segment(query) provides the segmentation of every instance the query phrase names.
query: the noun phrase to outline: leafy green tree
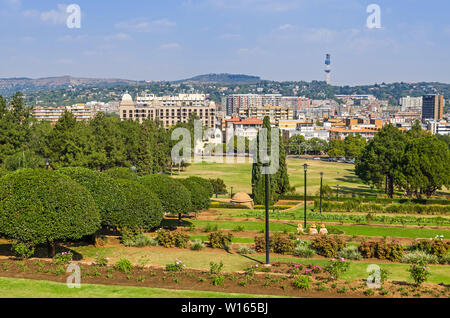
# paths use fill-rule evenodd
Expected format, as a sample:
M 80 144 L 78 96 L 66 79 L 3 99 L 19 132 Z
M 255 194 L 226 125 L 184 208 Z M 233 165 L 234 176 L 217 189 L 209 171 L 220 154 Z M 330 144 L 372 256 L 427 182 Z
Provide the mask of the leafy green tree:
M 48 243 L 50 256 L 54 256 L 55 252 L 54 243 L 60 241 L 80 239 L 84 236 L 92 234 L 100 227 L 100 216 L 94 201 L 88 190 L 68 177 L 52 171 L 42 170 L 22 169 L 6 175 L 0 179 L 0 232 L 4 237 L 17 240 L 18 242 L 33 245 Z
M 178 181 L 165 175 L 155 174 L 157 175 L 150 175 L 144 176 L 139 179 L 139 182 L 147 187 L 158 196 L 163 207 L 163 211 L 168 214 L 174 215 L 178 215 L 180 222 L 182 214 L 192 211 L 191 196 L 189 190 Z
M 192 212 L 196 212 L 208 209 L 210 205 L 210 198 L 209 191 L 202 185 L 190 177 L 186 179 L 182 179 L 176 180 L 181 182 L 184 187 L 190 192 L 191 206 Z
M 396 186 L 400 184 L 402 178 L 401 163 L 406 143 L 406 139 L 402 132 L 397 128 L 390 124 L 383 127 L 367 145 L 363 151 L 360 157 L 356 159 L 355 173 L 365 182 L 380 188 L 384 184 L 386 188 L 386 192 L 390 198 L 392 197 Z
M 23 150 L 30 139 L 30 128 L 32 121 L 30 113 L 30 108 L 25 105 L 23 97 L 20 93 L 16 93 L 9 102 L 11 108 L 7 110 L 5 98 L 1 97 L 0 100 L 0 164 L 4 161 L 6 157 L 14 154 L 21 150 Z
M 87 168 L 73 167 L 65 167 L 57 170 L 58 173 L 68 176 L 70 178 L 86 188 L 92 196 L 100 213 L 102 225 L 115 226 L 120 226 L 115 218 L 122 213 L 127 213 L 123 203 L 125 199 L 122 197 L 118 182 L 105 173 L 101 173 Z
M 63 115 L 57 122 L 54 128 L 49 135 L 47 139 L 47 154 L 51 161 L 51 166 L 54 168 L 76 166 L 80 166 L 85 167 L 89 166 L 89 161 L 88 154 L 90 151 L 90 145 L 88 139 L 88 131 L 84 123 L 78 123 L 71 112 L 66 111 Z
M 160 201 L 155 193 L 145 186 L 136 181 L 121 179 L 117 179 L 117 181 L 121 190 L 121 197 L 124 198 L 122 211 L 116 209 L 113 220 L 120 229 L 126 229 L 135 232 L 142 232 L 149 231 L 156 227 L 160 226 L 164 212 Z
M 120 119 L 108 117 L 103 113 L 99 113 L 89 122 L 88 127 L 90 138 L 91 148 L 92 150 L 89 156 L 89 167 L 102 171 L 113 167 L 126 165 L 127 161 L 125 149 L 123 140 L 119 130 L 117 127 Z
M 444 186 L 449 187 L 450 183 L 450 151 L 444 142 L 431 135 L 426 135 L 421 137 L 409 138 L 405 150 L 401 163 L 402 174 L 402 187 L 409 196 L 413 195 L 419 198 L 423 195 L 429 197 Z
M 220 194 L 226 194 L 228 193 L 226 185 L 222 179 L 218 178 L 214 179 L 209 179 L 213 188 L 213 193 L 217 194 L 216 195 L 216 197 Z
M 328 151 L 328 155 L 331 157 L 344 157 L 345 155 L 345 145 L 343 140 L 334 139 L 329 142 Z
M 207 190 L 208 196 L 211 197 L 212 197 L 214 193 L 214 189 L 212 184 L 211 184 L 210 180 L 203 178 L 195 176 L 192 176 L 186 179 L 191 180 L 197 183 Z
M 252 168 L 252 194 L 255 204 L 265 204 L 265 177 L 267 176 L 262 173 L 263 166 L 263 162 L 259 155 L 260 140 L 267 138 L 267 149 L 271 149 L 271 130 L 270 119 L 267 115 L 263 121 L 263 127 L 266 130 L 260 130 L 257 137 L 256 148 L 256 156 Z M 279 195 L 284 193 L 290 190 L 289 181 L 287 174 L 287 168 L 285 158 L 286 157 L 283 144 L 280 139 L 279 148 L 279 168 L 275 174 L 269 175 L 269 204 L 275 203 L 278 199 Z M 270 157 L 276 154 L 268 154 Z
M 295 154 L 299 155 L 304 153 L 306 141 L 303 135 L 295 135 L 288 139 L 287 144 L 288 153 L 291 154 Z
M 5 159 L 4 164 L 5 169 L 10 171 L 14 171 L 23 168 L 30 168 L 34 169 L 39 168 L 45 168 L 45 159 L 40 156 L 34 153 L 34 152 L 22 150 L 10 156 Z
M 344 145 L 345 157 L 350 158 L 357 158 L 360 156 L 366 145 L 366 139 L 359 134 L 354 135 L 350 135 L 346 137 L 344 141 Z

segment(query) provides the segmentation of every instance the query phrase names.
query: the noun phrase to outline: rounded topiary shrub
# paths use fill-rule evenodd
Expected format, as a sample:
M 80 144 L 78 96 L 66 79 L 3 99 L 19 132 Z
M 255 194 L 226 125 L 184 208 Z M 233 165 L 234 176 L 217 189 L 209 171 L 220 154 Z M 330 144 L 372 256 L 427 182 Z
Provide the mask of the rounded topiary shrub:
M 160 201 L 156 195 L 146 187 L 135 181 L 120 179 L 117 180 L 121 193 L 121 197 L 124 199 L 121 211 L 117 210 L 112 216 L 111 220 L 120 228 L 124 228 L 135 231 L 148 231 L 160 225 L 163 218 L 163 210 Z
M 7 238 L 11 238 L 23 243 L 37 244 L 49 242 L 80 239 L 84 236 L 92 234 L 100 227 L 100 216 L 94 200 L 87 189 L 68 177 L 52 171 L 27 169 L 22 169 L 15 172 L 8 174 L 0 179 L 0 233 Z
M 105 174 L 85 168 L 62 168 L 57 170 L 57 172 L 68 176 L 78 183 L 84 186 L 91 194 L 100 212 L 101 220 L 103 225 L 117 226 L 117 222 L 114 220 L 115 214 L 127 213 L 124 209 L 124 202 L 125 198 L 122 196 L 122 192 L 117 181 Z
M 170 214 L 180 214 L 190 212 L 192 209 L 190 192 L 180 182 L 165 175 L 158 175 L 148 175 L 139 179 L 139 182 L 148 188 L 157 195 L 161 202 L 164 212 Z
M 203 187 L 202 185 L 191 178 L 186 179 L 181 179 L 179 180 L 187 189 L 190 193 L 192 206 L 192 211 L 195 212 L 203 210 L 208 209 L 210 205 L 210 196 L 208 190 Z
M 134 181 L 138 179 L 138 175 L 129 168 L 121 167 L 115 167 L 102 172 L 113 178 L 118 179 L 134 180 Z
M 207 192 L 210 198 L 211 197 L 212 197 L 214 193 L 214 189 L 212 184 L 210 180 L 203 178 L 195 176 L 192 176 L 188 178 L 185 180 L 190 180 L 194 181 L 202 186 Z

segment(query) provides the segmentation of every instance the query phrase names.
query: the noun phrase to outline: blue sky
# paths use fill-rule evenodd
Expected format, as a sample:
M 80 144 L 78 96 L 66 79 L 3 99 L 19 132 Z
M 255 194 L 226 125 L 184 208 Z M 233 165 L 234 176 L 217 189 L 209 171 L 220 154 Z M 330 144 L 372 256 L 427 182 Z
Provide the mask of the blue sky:
M 400 81 L 437 81 L 450 83 L 450 2 L 446 0 L 187 0 L 73 0 L 69 3 L 62 0 L 0 0 L 0 77 L 41 77 L 67 75 L 86 77 L 109 77 L 144 80 L 176 80 L 206 73 L 237 73 L 257 75 L 270 80 L 324 80 L 324 60 L 326 52 L 332 54 L 332 84 L 350 85 Z M 66 6 L 73 3 L 78 4 L 82 10 L 81 29 L 69 29 L 66 25 Z M 367 6 L 373 2 L 381 7 L 381 29 L 367 29 Z

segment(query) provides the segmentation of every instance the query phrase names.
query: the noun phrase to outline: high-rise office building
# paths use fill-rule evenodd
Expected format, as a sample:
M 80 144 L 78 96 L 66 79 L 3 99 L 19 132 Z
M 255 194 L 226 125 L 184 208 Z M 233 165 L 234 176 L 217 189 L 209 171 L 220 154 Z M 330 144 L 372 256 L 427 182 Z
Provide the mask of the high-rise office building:
M 442 95 L 424 95 L 423 97 L 422 108 L 422 118 L 423 120 L 428 119 L 439 120 L 443 119 L 444 107 L 444 96 Z

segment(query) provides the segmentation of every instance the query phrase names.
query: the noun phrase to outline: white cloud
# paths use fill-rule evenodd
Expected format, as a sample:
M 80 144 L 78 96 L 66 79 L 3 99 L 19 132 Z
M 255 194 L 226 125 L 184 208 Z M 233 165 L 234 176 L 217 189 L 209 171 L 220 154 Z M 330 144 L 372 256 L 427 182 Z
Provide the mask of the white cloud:
M 58 9 L 56 10 L 53 9 L 49 11 L 41 12 L 40 15 L 40 20 L 44 22 L 55 24 L 65 24 L 69 15 L 70 14 L 66 12 L 67 6 L 68 5 L 58 4 Z
M 290 24 L 285 24 L 278 27 L 279 32 L 280 31 L 291 29 L 294 27 Z
M 35 37 L 29 36 L 23 36 L 25 37 L 21 37 L 21 41 L 24 42 L 28 42 L 26 43 L 33 42 L 37 39 Z
M 72 64 L 73 62 L 73 60 L 71 59 L 66 58 L 62 58 L 55 61 L 56 64 Z
M 249 9 L 261 11 L 276 12 L 282 12 L 291 10 L 299 8 L 305 0 L 206 0 L 208 4 L 221 9 Z
M 53 9 L 48 11 L 28 10 L 22 11 L 22 15 L 27 18 L 39 18 L 39 20 L 45 23 L 54 24 L 56 25 L 61 24 L 65 24 L 69 15 L 66 11 L 68 5 L 62 4 L 58 4 L 57 9 Z
M 176 26 L 176 23 L 165 18 L 161 19 L 150 21 L 143 19 L 133 19 L 129 21 L 120 22 L 116 24 L 116 28 L 125 30 L 133 32 L 158 32 L 167 30 Z
M 173 50 L 180 49 L 181 47 L 181 45 L 177 43 L 165 43 L 167 44 L 162 44 L 160 47 L 160 49 L 167 50 Z
M 20 7 L 22 2 L 21 0 L 5 0 L 3 1 L 7 3 L 6 4 L 14 9 L 16 9 Z
M 128 34 L 120 32 L 119 33 L 104 37 L 106 38 L 103 38 L 107 41 L 117 41 L 130 40 L 131 38 Z
M 226 34 L 222 34 L 220 37 L 220 39 L 237 39 L 241 38 L 241 35 L 240 34 L 236 34 L 228 33 Z
M 75 36 L 69 35 L 65 35 L 58 38 L 58 41 L 63 42 L 73 42 L 82 40 L 88 37 L 87 35 L 81 35 Z

